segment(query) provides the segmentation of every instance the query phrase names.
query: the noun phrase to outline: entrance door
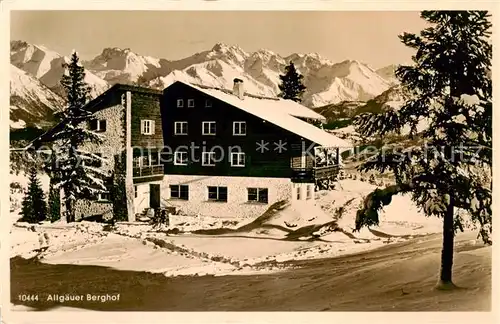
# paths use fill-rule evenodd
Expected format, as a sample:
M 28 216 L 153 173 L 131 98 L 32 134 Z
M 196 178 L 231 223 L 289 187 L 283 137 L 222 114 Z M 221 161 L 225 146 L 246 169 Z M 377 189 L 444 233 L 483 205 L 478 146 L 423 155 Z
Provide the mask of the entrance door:
M 150 208 L 159 208 L 160 206 L 160 185 L 158 184 L 150 184 Z

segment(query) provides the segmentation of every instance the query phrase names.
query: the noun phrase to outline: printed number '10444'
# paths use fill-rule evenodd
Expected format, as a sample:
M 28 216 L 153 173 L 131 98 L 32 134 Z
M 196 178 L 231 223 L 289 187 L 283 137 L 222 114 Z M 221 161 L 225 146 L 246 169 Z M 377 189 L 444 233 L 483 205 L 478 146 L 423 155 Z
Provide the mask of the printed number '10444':
M 18 299 L 21 301 L 38 301 L 38 295 L 20 295 L 19 294 Z

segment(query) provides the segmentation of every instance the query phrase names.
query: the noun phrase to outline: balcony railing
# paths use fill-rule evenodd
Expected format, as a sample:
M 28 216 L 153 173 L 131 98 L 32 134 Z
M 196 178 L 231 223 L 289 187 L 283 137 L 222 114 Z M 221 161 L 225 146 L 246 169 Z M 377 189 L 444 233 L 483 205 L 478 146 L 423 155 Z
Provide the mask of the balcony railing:
M 314 173 L 314 177 L 317 181 L 318 180 L 326 179 L 333 176 L 333 178 L 337 176 L 340 170 L 340 165 L 336 164 L 338 165 L 330 165 L 326 166 L 316 167 L 313 169 Z
M 151 165 L 153 166 L 149 166 L 135 167 L 133 169 L 133 177 L 143 177 L 159 175 L 163 175 L 164 173 L 164 166 L 162 165 Z
M 340 170 L 340 165 L 329 165 L 325 166 L 310 168 L 292 168 L 292 181 L 301 182 L 314 182 L 317 180 L 321 180 L 331 178 L 336 178 Z

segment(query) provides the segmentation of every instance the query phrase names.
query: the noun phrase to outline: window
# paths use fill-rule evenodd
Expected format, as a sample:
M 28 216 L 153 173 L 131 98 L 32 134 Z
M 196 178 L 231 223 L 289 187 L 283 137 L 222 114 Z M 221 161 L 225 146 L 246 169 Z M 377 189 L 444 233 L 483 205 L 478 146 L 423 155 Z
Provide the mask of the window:
M 306 193 L 306 199 L 308 200 L 312 198 L 312 185 L 307 185 L 306 190 L 307 190 Z
M 188 152 L 184 151 L 176 151 L 174 154 L 174 165 L 187 165 L 187 162 Z
M 155 132 L 155 122 L 152 120 L 141 120 L 141 134 L 148 135 L 153 135 Z
M 89 127 L 92 131 L 99 132 L 104 132 L 106 131 L 106 127 L 107 125 L 106 120 L 102 120 L 94 119 L 89 121 Z
M 236 167 L 244 167 L 245 165 L 245 153 L 241 152 L 235 152 L 231 153 L 231 166 Z
M 212 107 L 212 101 L 210 99 L 206 99 L 205 102 L 205 107 L 208 108 Z
M 251 202 L 268 203 L 268 189 L 266 188 L 248 188 L 248 201 Z
M 177 102 L 177 107 L 179 108 L 183 108 L 184 106 L 184 100 L 182 99 L 178 99 Z
M 301 200 L 301 188 L 299 185 L 297 188 L 297 200 Z
M 195 100 L 193 99 L 188 99 L 188 107 L 191 108 L 195 107 Z
M 246 122 L 244 121 L 236 121 L 238 122 L 233 122 L 233 135 L 239 136 L 246 135 Z
M 202 165 L 205 166 L 214 166 L 215 164 L 215 152 L 202 152 Z
M 170 185 L 170 197 L 176 199 L 189 200 L 189 189 L 188 185 Z
M 205 135 L 215 135 L 216 133 L 216 122 L 214 121 L 205 121 L 207 122 L 202 122 L 202 134 Z
M 103 192 L 98 194 L 98 201 L 109 201 L 111 200 L 111 196 L 109 192 Z
M 134 186 L 134 197 L 137 198 L 138 196 L 138 186 L 136 186 L 138 185 Z
M 174 125 L 174 134 L 177 135 L 187 135 L 188 131 L 188 123 L 184 121 L 180 122 L 175 122 Z
M 209 186 L 208 189 L 208 200 L 210 201 L 214 201 L 227 202 L 227 195 L 228 197 L 227 191 L 227 187 L 221 187 Z

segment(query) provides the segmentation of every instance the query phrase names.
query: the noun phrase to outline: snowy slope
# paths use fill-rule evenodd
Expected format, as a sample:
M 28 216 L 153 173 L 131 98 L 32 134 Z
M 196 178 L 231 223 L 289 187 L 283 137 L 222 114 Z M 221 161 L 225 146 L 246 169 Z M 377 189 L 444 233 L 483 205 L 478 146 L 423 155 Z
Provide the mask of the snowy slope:
M 237 77 L 244 80 L 246 91 L 253 94 L 268 96 L 275 96 L 279 94 L 279 75 L 283 73 L 287 64 L 292 61 L 304 76 L 304 82 L 307 88 L 303 98 L 303 104 L 313 107 L 349 100 L 365 101 L 378 95 L 390 87 L 390 83 L 365 64 L 355 61 L 346 61 L 336 64 L 316 54 L 294 54 L 284 57 L 267 49 L 262 49 L 250 54 L 237 46 L 217 43 L 213 48 L 176 61 L 171 61 L 144 56 L 135 53 L 128 49 L 106 49 L 94 59 L 84 63 L 87 68 L 111 84 L 118 83 L 136 83 L 141 76 L 147 81 L 146 85 L 161 88 L 167 86 L 176 80 L 196 83 L 208 86 L 231 88 L 233 79 Z
M 398 110 L 404 103 L 409 97 L 404 93 L 400 85 L 396 85 L 385 91 L 373 99 L 373 102 L 379 104 L 382 110 L 390 109 L 394 109 Z
M 393 64 L 376 70 L 377 74 L 378 74 L 392 85 L 395 85 L 399 83 L 399 81 L 396 77 L 395 75 L 395 71 L 397 67 L 398 66 Z
M 69 62 L 69 58 L 40 45 L 35 45 L 20 41 L 12 41 L 10 54 L 11 64 L 26 72 L 37 79 L 43 84 L 63 97 L 64 93 L 60 83 L 61 77 L 64 72 L 63 64 Z M 86 75 L 85 80 L 91 87 L 91 96 L 95 97 L 104 91 L 110 86 L 107 82 L 94 74 L 90 70 L 85 70 Z
M 37 79 L 13 65 L 11 65 L 10 72 L 10 112 L 11 128 L 23 128 L 29 124 L 38 124 L 49 120 L 53 117 L 53 113 L 62 110 L 64 106 L 64 99 L 52 91 Z
M 362 113 L 378 113 L 390 109 L 400 109 L 404 102 L 408 99 L 400 85 L 396 85 L 384 91 L 375 97 L 365 102 L 361 101 L 345 101 L 338 103 L 331 104 L 315 108 L 313 110 L 326 117 L 328 122 L 336 121 L 340 119 L 350 119 Z
M 176 80 L 221 88 L 232 88 L 233 79 L 237 77 L 244 80 L 246 92 L 266 96 L 278 96 L 279 75 L 284 73 L 285 67 L 290 61 L 294 63 L 300 73 L 304 75 L 304 82 L 307 88 L 303 98 L 303 105 L 314 107 L 347 101 L 366 101 L 375 97 L 388 89 L 392 84 L 367 65 L 354 60 L 347 60 L 336 64 L 315 53 L 309 54 L 292 54 L 288 56 L 282 56 L 272 51 L 264 49 L 249 53 L 237 46 L 217 43 L 210 49 L 179 60 L 170 61 L 166 59 L 137 54 L 130 49 L 106 48 L 93 59 L 82 63 L 86 69 L 86 81 L 91 85 L 93 97 L 101 93 L 111 85 L 117 83 L 138 84 L 159 88 L 164 88 Z M 12 41 L 11 46 L 11 63 L 34 77 L 58 94 L 62 93 L 59 81 L 63 71 L 62 64 L 68 59 L 42 46 L 29 44 L 22 41 Z
M 92 60 L 84 62 L 83 63 L 86 68 L 94 72 L 96 75 L 110 83 L 124 83 L 137 82 L 139 78 L 144 75 L 154 76 L 157 70 L 161 70 L 163 65 L 168 63 L 166 60 L 154 58 L 149 56 L 143 56 L 135 53 L 128 49 L 122 49 L 114 47 L 116 48 L 105 48 L 102 53 Z
M 182 81 L 220 88 L 232 89 L 234 78 L 239 78 L 243 80 L 245 85 L 245 92 L 267 96 L 275 96 L 276 92 L 246 74 L 242 68 L 237 65 L 229 64 L 221 60 L 212 60 L 206 62 L 192 65 L 181 71 L 176 70 L 170 73 L 165 77 L 160 77 L 157 82 L 160 86 L 160 88 L 164 88 L 176 81 Z
M 299 71 L 308 77 L 304 80 L 309 87 L 310 97 L 303 101 L 310 106 L 315 107 L 331 103 L 338 103 L 344 101 L 365 101 L 375 97 L 389 88 L 390 84 L 376 73 L 375 71 L 366 65 L 356 60 L 347 60 L 340 63 L 330 65 L 321 63 L 320 59 L 312 58 L 317 62 L 313 65 L 304 65 L 304 67 L 298 66 Z

